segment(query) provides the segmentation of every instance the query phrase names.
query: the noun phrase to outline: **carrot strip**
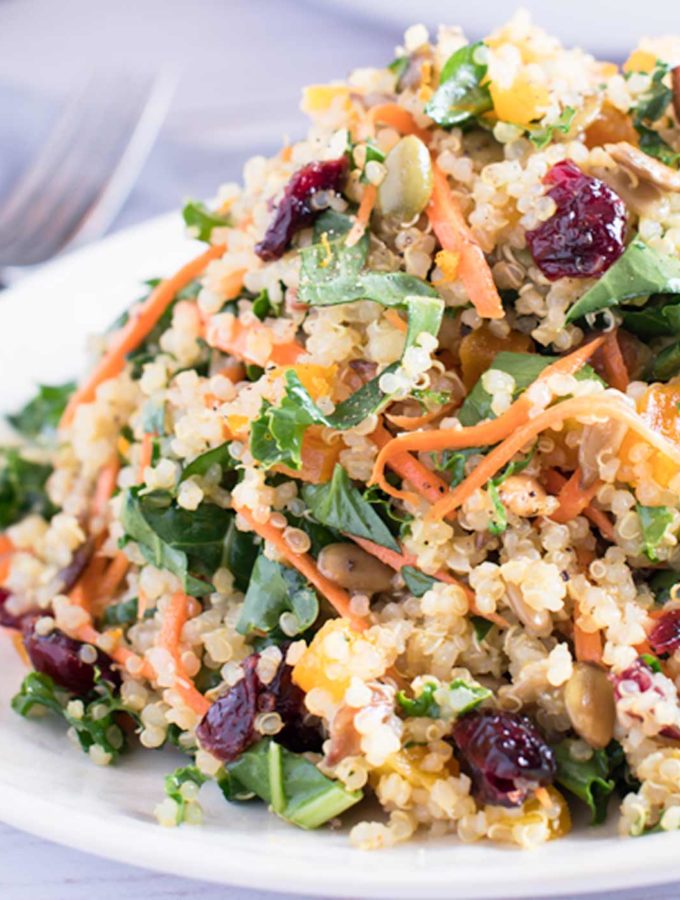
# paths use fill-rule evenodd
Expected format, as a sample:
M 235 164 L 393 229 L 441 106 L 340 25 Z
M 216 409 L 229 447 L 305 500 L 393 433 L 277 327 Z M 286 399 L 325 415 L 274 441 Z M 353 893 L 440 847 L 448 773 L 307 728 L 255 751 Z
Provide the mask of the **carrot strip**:
M 461 279 L 471 301 L 480 316 L 484 318 L 502 318 L 504 313 L 501 300 L 483 251 L 475 239 L 455 198 L 449 187 L 446 175 L 434 164 L 434 184 L 432 196 L 427 209 L 427 214 L 433 229 L 443 249 L 459 254 L 458 275 Z
M 96 536 L 91 556 L 76 582 L 67 595 L 72 603 L 80 607 L 91 614 L 94 601 L 96 599 L 98 586 L 108 563 L 108 559 L 98 553 L 106 537 L 106 533 L 102 531 Z
M 0 533 L 0 556 L 7 554 L 12 553 L 14 549 L 14 546 L 10 538 L 4 533 Z
M 3 585 L 8 578 L 11 566 L 12 554 L 4 554 L 0 559 L 0 585 Z
M 376 203 L 377 197 L 377 187 L 372 184 L 367 184 L 358 209 L 355 221 L 351 228 L 346 240 L 346 245 L 350 247 L 354 246 L 362 237 L 369 223 L 370 217 Z
M 153 454 L 153 443 L 155 436 L 153 433 L 145 433 L 142 439 L 137 470 L 137 483 L 140 484 L 144 482 L 144 473 L 146 468 L 151 466 Z
M 426 129 L 420 128 L 416 123 L 411 113 L 397 103 L 385 103 L 376 105 L 369 110 L 365 119 L 366 133 L 364 137 L 373 137 L 375 133 L 375 127 L 378 122 L 393 128 L 402 135 L 417 135 L 424 143 L 428 143 L 430 137 Z
M 149 663 L 137 654 L 125 647 L 119 646 L 112 651 L 109 656 L 134 677 L 144 678 L 150 680 L 155 677 L 155 672 Z M 77 629 L 75 636 L 81 641 L 98 646 L 98 641 L 103 637 L 102 633 L 96 630 L 93 625 L 84 625 Z M 134 672 L 131 672 L 127 664 L 131 661 L 135 663 L 133 667 Z
M 238 505 L 235 510 L 248 524 L 252 530 L 274 546 L 290 565 L 295 568 L 326 598 L 341 617 L 348 619 L 353 628 L 358 631 L 364 630 L 368 623 L 363 619 L 356 616 L 351 610 L 349 594 L 321 574 L 313 558 L 307 554 L 294 554 L 284 539 L 282 530 L 275 527 L 269 523 L 261 523 L 255 520 L 250 509 Z
M 171 598 L 162 616 L 161 628 L 156 641 L 156 646 L 166 650 L 171 656 L 175 665 L 175 679 L 172 688 L 193 711 L 202 717 L 210 707 L 210 702 L 198 691 L 187 673 L 182 663 L 179 648 L 182 629 L 187 620 L 189 600 L 188 596 L 182 592 L 177 592 Z
M 415 556 L 404 551 L 399 553 L 367 539 L 348 534 L 347 536 L 360 547 L 396 571 L 400 571 L 404 566 L 418 568 L 417 560 Z M 484 618 L 504 628 L 509 628 L 510 624 L 501 616 L 495 613 L 484 613 L 479 610 L 476 604 L 474 591 L 467 585 L 457 579 L 448 572 L 440 570 L 433 577 L 440 581 L 455 585 L 463 590 L 468 600 L 470 610 L 473 614 Z
M 606 380 L 612 387 L 625 393 L 629 384 L 629 377 L 627 369 L 620 347 L 616 330 L 612 331 L 607 334 L 602 349 Z
M 410 416 L 386 413 L 385 418 L 393 425 L 402 431 L 414 431 L 423 427 L 435 421 L 454 409 L 457 404 L 453 403 L 443 405 L 438 409 L 427 412 L 417 416 Z
M 222 255 L 225 250 L 224 246 L 212 246 L 180 269 L 176 274 L 160 283 L 139 308 L 131 313 L 129 319 L 113 338 L 109 347 L 95 368 L 70 398 L 60 422 L 60 427 L 65 428 L 71 424 L 76 410 L 81 404 L 91 402 L 95 397 L 96 390 L 101 383 L 114 377 L 124 368 L 126 355 L 141 343 L 153 328 L 174 298 L 176 294 L 202 273 L 208 263 Z
M 636 412 L 615 397 L 602 394 L 597 396 L 571 398 L 556 404 L 523 425 L 490 452 L 470 475 L 444 498 L 434 505 L 428 513 L 428 518 L 440 519 L 456 509 L 485 484 L 520 450 L 543 431 L 561 425 L 567 418 L 592 417 L 613 418 L 625 424 L 642 437 L 652 446 L 680 466 L 680 449 L 660 434 L 651 430 Z M 461 432 L 461 446 L 469 446 L 469 433 L 474 427 Z
M 605 538 L 611 542 L 615 541 L 615 533 L 614 528 L 610 520 L 604 511 L 598 509 L 591 504 L 588 504 L 583 511 L 583 515 L 587 517 L 598 529 Z M 551 493 L 558 494 L 568 480 L 555 469 L 549 469 L 547 472 L 547 484 L 548 488 Z
M 432 430 L 397 436 L 382 446 L 375 463 L 371 481 L 391 496 L 400 497 L 384 478 L 384 469 L 386 465 L 392 466 L 392 457 L 405 451 L 421 451 L 436 452 L 449 449 L 460 449 L 497 443 L 512 433 L 528 420 L 531 404 L 524 392 L 500 417 L 465 428 Z M 605 338 L 601 336 L 549 365 L 539 376 L 537 382 L 543 381 L 554 374 L 574 374 L 603 343 Z
M 558 494 L 560 506 L 550 518 L 559 523 L 565 523 L 579 516 L 589 505 L 603 482 L 597 480 L 588 487 L 583 487 L 581 470 L 577 468 L 569 479 L 565 481 Z
M 220 314 L 208 323 L 206 340 L 209 345 L 248 363 L 263 366 L 270 361 L 283 366 L 295 364 L 305 351 L 303 347 L 295 341 L 281 344 L 274 343 L 271 329 L 259 321 L 246 325 L 234 316 Z
M 408 325 L 400 315 L 396 309 L 392 308 L 387 308 L 383 314 L 384 318 L 395 328 L 405 334 L 408 332 Z
M 579 613 L 578 608 L 578 604 L 576 604 L 574 613 L 573 636 L 575 656 L 578 661 L 594 663 L 598 665 L 602 664 L 603 649 L 602 634 L 600 630 L 593 632 L 586 632 L 576 622 Z
M 116 487 L 120 464 L 118 457 L 115 454 L 111 459 L 100 471 L 97 480 L 93 497 L 91 503 L 91 515 L 97 517 L 101 517 L 105 514 L 106 506 Z
M 114 596 L 120 586 L 128 571 L 130 564 L 126 554 L 122 551 L 118 551 L 116 555 L 112 560 L 97 587 L 97 593 L 98 597 L 109 599 Z
M 408 452 L 398 452 L 390 457 L 386 464 L 403 479 L 412 483 L 420 495 L 431 503 L 435 503 L 445 495 L 449 486 L 435 473 L 429 469 Z M 369 437 L 382 449 L 390 445 L 394 440 L 382 424 L 379 424 Z M 388 485 L 390 495 L 406 502 L 417 503 L 419 498 L 416 494 L 406 491 L 400 491 L 394 488 L 383 479 L 384 483 Z

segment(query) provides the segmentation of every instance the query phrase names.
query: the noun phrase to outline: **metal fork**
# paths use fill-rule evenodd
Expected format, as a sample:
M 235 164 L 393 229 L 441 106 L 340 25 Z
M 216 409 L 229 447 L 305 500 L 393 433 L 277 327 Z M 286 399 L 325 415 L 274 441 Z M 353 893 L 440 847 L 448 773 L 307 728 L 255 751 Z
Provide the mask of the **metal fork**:
M 167 71 L 153 76 L 108 73 L 93 75 L 67 104 L 34 162 L 20 179 L 0 211 L 0 267 L 33 265 L 53 257 L 69 243 L 91 239 L 103 233 L 126 199 L 151 149 L 164 120 L 175 88 L 176 78 Z

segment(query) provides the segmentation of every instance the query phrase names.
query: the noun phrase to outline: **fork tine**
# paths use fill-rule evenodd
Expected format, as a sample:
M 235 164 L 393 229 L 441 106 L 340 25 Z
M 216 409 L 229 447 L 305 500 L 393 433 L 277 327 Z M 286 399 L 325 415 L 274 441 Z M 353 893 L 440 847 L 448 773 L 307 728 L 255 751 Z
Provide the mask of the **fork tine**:
M 166 73 L 152 79 L 94 79 L 80 95 L 77 115 L 70 115 L 69 126 L 61 129 L 60 144 L 69 146 L 70 152 L 60 155 L 50 152 L 45 163 L 42 154 L 26 181 L 31 189 L 23 187 L 19 198 L 0 217 L 0 264 L 26 265 L 41 261 L 59 251 L 98 204 L 107 198 L 108 209 L 87 223 L 87 232 L 92 235 L 116 211 L 150 149 L 167 110 L 174 87 Z M 57 168 L 50 168 L 57 158 Z

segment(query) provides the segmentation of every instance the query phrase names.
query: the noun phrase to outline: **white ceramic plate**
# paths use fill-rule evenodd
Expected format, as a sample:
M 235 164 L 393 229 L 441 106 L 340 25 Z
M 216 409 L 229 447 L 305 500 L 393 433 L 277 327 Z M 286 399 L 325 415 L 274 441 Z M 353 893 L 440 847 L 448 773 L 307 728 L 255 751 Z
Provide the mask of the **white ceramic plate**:
M 623 60 L 637 44 L 641 36 L 679 33 L 677 8 L 670 2 L 642 3 L 636 0 L 573 0 L 566 6 L 562 0 L 523 0 L 513 3 L 503 0 L 485 0 L 481 3 L 453 3 L 448 0 L 373 0 L 369 4 L 363 0 L 316 0 L 326 6 L 402 29 L 419 21 L 434 27 L 441 23 L 462 26 L 471 38 L 479 38 L 493 30 L 508 19 L 518 7 L 529 9 L 536 23 L 557 36 L 567 45 L 583 46 L 591 52 Z
M 99 769 L 67 742 L 62 723 L 25 721 L 13 713 L 8 705 L 25 672 L 7 634 L 0 636 L 0 819 L 40 836 L 111 858 L 180 875 L 257 888 L 348 897 L 431 898 L 521 897 L 639 887 L 680 879 L 677 834 L 657 835 L 638 840 L 620 840 L 613 831 L 580 829 L 570 837 L 528 854 L 487 844 L 464 846 L 452 839 L 416 841 L 388 851 L 365 853 L 351 849 L 345 834 L 326 830 L 305 833 L 281 822 L 257 805 L 227 805 L 212 784 L 204 788 L 205 825 L 166 830 L 156 825 L 151 811 L 163 795 L 163 776 L 180 764 L 180 758 L 165 752 L 139 752 L 126 757 L 115 767 Z M 139 280 L 173 270 L 196 249 L 182 237 L 179 219 L 173 215 L 132 229 L 45 267 L 0 297 L 0 334 L 3 338 L 0 408 L 12 409 L 31 392 L 34 381 L 56 381 L 70 377 L 84 364 L 83 345 L 88 332 L 105 327 L 139 292 Z

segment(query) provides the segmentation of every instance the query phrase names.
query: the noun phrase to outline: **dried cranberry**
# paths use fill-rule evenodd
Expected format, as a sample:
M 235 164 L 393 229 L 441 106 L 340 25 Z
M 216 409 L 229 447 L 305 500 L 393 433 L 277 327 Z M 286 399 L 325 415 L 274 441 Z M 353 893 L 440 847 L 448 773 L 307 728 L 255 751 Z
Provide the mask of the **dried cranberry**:
M 610 267 L 623 252 L 626 224 L 626 208 L 622 200 L 612 189 L 599 179 L 586 175 L 569 159 L 553 165 L 543 182 L 554 186 L 547 192 L 557 205 L 555 213 L 535 229 L 526 233 L 526 239 L 535 262 L 546 277 L 551 280 L 563 277 L 585 278 L 600 275 Z
M 284 727 L 276 736 L 276 740 L 292 752 L 320 751 L 322 742 L 319 729 L 315 722 L 311 721 L 304 705 L 304 693 L 292 680 L 292 666 L 281 664 L 272 682 L 265 687 L 259 701 L 259 707 L 261 711 L 271 710 L 277 712 L 283 721 Z
M 88 562 L 91 558 L 94 551 L 94 540 L 88 539 L 77 548 L 73 554 L 70 563 L 58 572 L 57 579 L 59 583 L 58 592 L 60 593 L 67 594 L 78 580 Z
M 274 217 L 267 230 L 262 241 L 256 245 L 255 251 L 262 260 L 269 261 L 279 259 L 285 251 L 295 233 L 312 222 L 316 213 L 311 202 L 314 195 L 320 191 L 339 191 L 347 173 L 347 160 L 344 156 L 334 160 L 310 163 L 299 170 L 292 176 L 277 207 Z
M 79 651 L 86 645 L 70 637 L 56 629 L 46 635 L 38 635 L 35 630 L 36 615 L 23 621 L 23 642 L 29 657 L 36 671 L 47 675 L 59 686 L 79 696 L 83 696 L 91 692 L 95 685 L 95 669 L 99 670 L 101 677 L 115 685 L 120 685 L 120 676 L 114 668 L 114 661 L 101 650 L 97 650 L 97 657 L 94 663 L 84 662 Z
M 656 654 L 674 653 L 680 646 L 680 608 L 675 608 L 663 614 L 656 622 L 649 634 L 649 643 Z
M 276 736 L 276 740 L 292 751 L 298 752 L 320 749 L 321 739 L 318 729 L 307 721 L 304 705 L 304 694 L 292 681 L 292 668 L 282 661 L 271 683 L 263 684 L 257 673 L 258 653 L 253 653 L 242 662 L 243 676 L 227 693 L 212 705 L 198 726 L 196 734 L 202 746 L 220 760 L 232 761 L 262 736 L 254 728 L 255 717 L 260 713 L 277 712 L 285 725 Z
M 453 740 L 462 758 L 462 763 L 472 779 L 475 792 L 479 800 L 486 803 L 508 807 L 520 806 L 530 792 L 553 781 L 556 771 L 556 763 L 553 751 L 544 740 L 535 725 L 526 717 L 519 714 L 490 710 L 480 710 L 461 717 L 456 723 L 453 730 Z

